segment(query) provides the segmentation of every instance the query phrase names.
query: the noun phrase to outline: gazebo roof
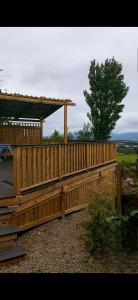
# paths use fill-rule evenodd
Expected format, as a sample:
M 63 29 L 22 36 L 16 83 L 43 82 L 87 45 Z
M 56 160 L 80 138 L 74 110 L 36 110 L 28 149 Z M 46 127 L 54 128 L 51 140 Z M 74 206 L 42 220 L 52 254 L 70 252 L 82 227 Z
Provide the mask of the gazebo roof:
M 14 120 L 25 119 L 33 119 L 42 120 L 46 118 L 63 106 L 66 105 L 71 106 L 76 104 L 71 101 L 72 100 L 66 99 L 55 99 L 43 97 L 37 97 L 24 95 L 16 94 L 0 93 L 0 118 L 14 118 Z

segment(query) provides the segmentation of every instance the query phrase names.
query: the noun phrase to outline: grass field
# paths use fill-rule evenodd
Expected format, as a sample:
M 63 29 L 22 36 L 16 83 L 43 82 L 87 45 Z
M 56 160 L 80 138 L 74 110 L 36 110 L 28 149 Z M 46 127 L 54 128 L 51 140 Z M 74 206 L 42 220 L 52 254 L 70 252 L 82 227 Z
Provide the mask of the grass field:
M 137 155 L 135 154 L 130 154 L 118 153 L 117 155 L 117 159 L 119 162 L 124 161 L 131 164 L 135 164 L 136 163 Z

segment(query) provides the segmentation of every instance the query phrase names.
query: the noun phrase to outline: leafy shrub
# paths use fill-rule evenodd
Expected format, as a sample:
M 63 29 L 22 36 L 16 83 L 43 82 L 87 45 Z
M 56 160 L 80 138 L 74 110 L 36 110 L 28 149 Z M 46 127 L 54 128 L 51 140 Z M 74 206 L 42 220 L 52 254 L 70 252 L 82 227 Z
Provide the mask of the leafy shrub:
M 102 199 L 100 198 L 90 205 L 88 209 L 89 215 L 89 219 L 86 225 L 86 234 L 85 236 L 88 247 L 91 253 L 95 253 L 95 250 L 100 250 L 105 251 L 103 250 L 111 249 L 116 251 L 121 250 L 137 250 L 137 237 L 138 215 L 138 211 L 132 211 L 127 215 L 118 215 L 115 208 L 115 204 L 112 198 L 104 198 Z
M 123 173 L 128 173 L 132 172 L 137 174 L 138 172 L 138 162 L 136 161 L 134 162 L 122 160 L 123 161 L 119 162 L 119 164 L 121 168 Z
M 102 249 L 108 246 L 109 246 L 109 238 L 108 240 L 107 235 L 109 232 L 109 223 L 107 220 L 107 218 L 112 216 L 114 214 L 115 216 L 115 204 L 112 198 L 108 198 L 99 197 L 94 203 L 90 204 L 88 208 L 88 212 L 90 217 L 87 223 L 86 224 L 86 241 L 89 248 L 91 252 L 95 251 L 97 249 Z

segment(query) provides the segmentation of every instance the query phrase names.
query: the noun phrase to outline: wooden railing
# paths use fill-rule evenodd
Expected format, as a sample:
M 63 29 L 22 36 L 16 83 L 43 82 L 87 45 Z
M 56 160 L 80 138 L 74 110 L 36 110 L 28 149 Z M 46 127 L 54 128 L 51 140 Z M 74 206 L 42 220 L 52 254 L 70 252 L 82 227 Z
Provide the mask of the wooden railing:
M 52 140 L 48 139 L 50 140 L 46 139 L 42 139 L 41 143 L 42 145 L 55 144 L 64 144 L 64 139 L 62 140 Z
M 81 143 L 61 145 L 34 146 L 20 146 L 14 147 L 14 190 L 16 195 L 20 195 L 22 191 L 47 183 L 84 170 L 109 162 L 116 160 L 116 143 L 110 142 L 108 143 Z
M 64 144 L 64 139 L 60 140 L 56 139 L 58 140 L 43 139 L 42 139 L 41 143 L 42 145 L 53 144 Z M 92 143 L 92 141 L 87 142 L 89 141 L 72 140 L 67 140 L 67 143 L 70 143 L 68 144 L 73 143 L 71 144 L 82 143 L 80 144 L 85 143 L 85 144 L 88 143 Z
M 29 124 L 27 124 L 27 125 L 23 123 L 24 124 L 13 125 L 15 124 L 9 125 L 0 125 L 0 144 L 16 144 L 14 145 L 23 144 L 41 144 L 41 137 L 42 133 L 41 132 L 41 128 L 39 125 L 37 126 Z

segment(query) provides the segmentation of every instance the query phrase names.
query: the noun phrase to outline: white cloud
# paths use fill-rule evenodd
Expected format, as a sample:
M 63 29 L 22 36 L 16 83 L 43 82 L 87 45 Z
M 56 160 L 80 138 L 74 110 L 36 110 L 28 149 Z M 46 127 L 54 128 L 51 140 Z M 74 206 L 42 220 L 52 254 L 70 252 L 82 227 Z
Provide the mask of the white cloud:
M 138 106 L 138 73 L 137 66 L 138 28 L 124 28 L 114 27 L 108 28 L 104 27 L 82 28 L 26 28 L 4 28 L 0 27 L 0 68 L 5 69 L 2 75 L 5 81 L 3 86 L 9 92 L 14 92 L 31 95 L 42 95 L 53 98 L 69 98 L 75 101 L 77 105 L 69 109 L 68 124 L 70 130 L 77 130 L 83 126 L 84 121 L 87 122 L 86 114 L 89 109 L 84 100 L 83 93 L 83 89 L 89 89 L 88 80 L 88 73 L 91 60 L 95 59 L 100 62 L 104 61 L 107 57 L 109 58 L 114 57 L 123 64 L 123 70 L 126 82 L 130 87 L 129 93 L 124 100 L 125 108 L 121 118 L 118 122 L 115 131 L 119 132 L 132 131 L 138 130 L 137 116 Z M 63 109 L 61 109 L 48 118 L 45 127 L 45 134 L 52 132 L 55 128 L 63 131 Z

